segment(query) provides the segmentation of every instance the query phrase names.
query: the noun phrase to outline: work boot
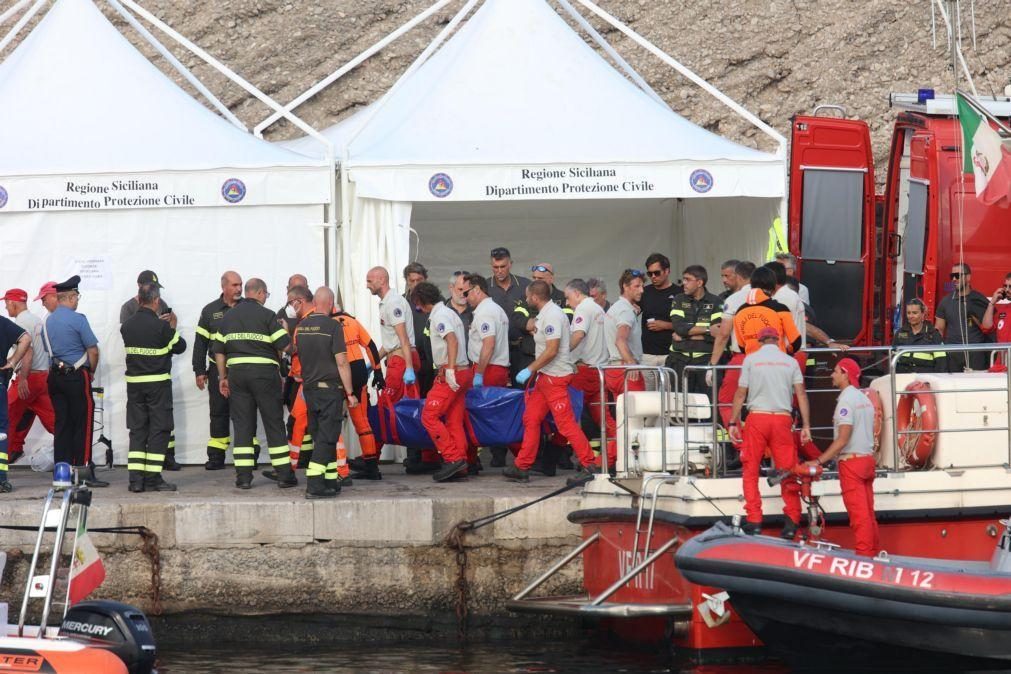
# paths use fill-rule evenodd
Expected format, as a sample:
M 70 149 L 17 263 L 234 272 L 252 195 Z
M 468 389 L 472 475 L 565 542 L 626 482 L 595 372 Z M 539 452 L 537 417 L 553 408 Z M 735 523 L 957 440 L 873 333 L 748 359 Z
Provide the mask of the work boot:
M 432 477 L 435 482 L 442 482 L 454 479 L 466 477 L 468 473 L 468 464 L 466 460 L 459 460 L 443 464 L 441 469 L 434 473 Z
M 236 476 L 236 480 L 235 484 L 238 489 L 242 489 L 247 490 L 252 488 L 252 483 L 253 477 L 251 473 L 241 473 Z
M 529 472 L 518 468 L 514 466 L 508 466 L 503 469 L 502 474 L 507 480 L 517 482 L 529 482 Z
M 4 480 L 0 480 L 0 493 L 9 493 L 13 490 L 13 486 L 11 482 L 6 479 L 2 479 Z
M 362 457 L 358 457 L 350 462 L 351 473 L 351 477 L 355 479 L 377 481 L 382 480 L 382 475 L 379 469 L 378 457 L 374 457 L 367 459 Z
M 295 487 L 298 483 L 297 478 L 293 470 L 291 468 L 289 463 L 280 467 L 275 471 L 269 471 L 275 473 L 275 477 L 267 479 L 275 479 L 279 488 L 284 489 Z M 263 471 L 265 478 L 268 471 Z
M 222 470 L 226 468 L 224 461 L 210 460 L 205 462 L 205 470 L 211 471 Z
M 746 522 L 741 525 L 742 532 L 747 535 L 756 535 L 760 534 L 761 530 L 762 523 Z
M 328 486 L 324 477 L 317 476 L 307 478 L 306 482 L 307 486 L 305 496 L 306 499 L 327 499 L 334 498 L 339 494 L 338 490 Z
M 792 541 L 795 537 L 798 529 L 798 524 L 794 522 L 788 517 L 787 517 L 783 528 L 780 535 L 781 538 Z
M 506 467 L 506 457 L 507 447 L 498 447 L 494 446 L 490 448 L 491 458 L 490 467 Z
M 556 467 L 565 470 L 573 470 L 575 466 L 572 460 L 571 448 L 566 447 L 562 448 L 554 446 L 557 450 L 556 459 Z
M 141 493 L 145 491 L 145 479 L 143 475 L 138 475 L 130 474 L 128 489 L 130 493 Z
M 339 494 L 342 490 L 342 488 L 352 486 L 352 482 L 351 478 L 338 478 L 336 479 L 325 479 L 326 488 L 333 490 Z
M 182 467 L 176 460 L 174 455 L 166 455 L 163 466 L 163 470 L 172 471 L 180 471 Z
M 559 454 L 561 453 L 561 448 L 551 443 L 546 443 L 541 446 L 534 464 L 531 466 L 530 471 L 539 473 L 548 477 L 552 477 L 556 475 L 557 471 Z
M 79 474 L 84 485 L 90 488 L 104 488 L 109 486 L 108 482 L 98 479 L 95 473 L 95 467 L 92 463 L 90 466 L 79 468 Z
M 566 480 L 566 484 L 572 486 L 588 482 L 593 479 L 594 476 L 600 473 L 600 468 L 594 465 L 588 466 L 580 466 L 580 469 L 573 475 Z
M 479 476 L 482 469 L 480 461 L 473 463 L 468 463 L 468 472 L 467 470 L 469 476 Z
M 155 475 L 144 477 L 144 489 L 147 491 L 154 491 L 161 492 L 176 491 L 177 489 L 176 485 L 166 482 L 160 473 Z
M 406 474 L 411 475 L 415 475 L 433 473 L 440 470 L 442 464 L 435 462 L 424 462 L 426 461 L 409 462 L 405 460 L 404 465 Z

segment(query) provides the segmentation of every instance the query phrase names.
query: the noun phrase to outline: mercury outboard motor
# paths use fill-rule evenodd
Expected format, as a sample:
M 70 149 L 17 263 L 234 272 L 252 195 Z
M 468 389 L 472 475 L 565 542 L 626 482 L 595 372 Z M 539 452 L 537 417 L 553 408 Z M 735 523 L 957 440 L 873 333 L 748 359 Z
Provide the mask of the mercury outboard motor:
M 106 600 L 89 600 L 73 605 L 67 612 L 59 631 L 60 636 L 67 637 L 94 647 L 106 649 L 117 655 L 125 664 L 131 674 L 150 674 L 154 671 L 156 648 L 152 630 L 146 616 L 138 609 L 123 603 Z

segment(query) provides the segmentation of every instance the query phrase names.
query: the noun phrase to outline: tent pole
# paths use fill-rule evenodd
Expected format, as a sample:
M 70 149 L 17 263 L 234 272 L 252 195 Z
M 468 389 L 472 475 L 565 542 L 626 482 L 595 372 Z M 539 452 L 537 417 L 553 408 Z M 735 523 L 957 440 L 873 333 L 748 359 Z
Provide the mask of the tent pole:
M 248 132 L 248 128 L 188 69 L 152 34 L 116 0 L 107 0 L 108 4 L 113 7 L 122 18 L 131 26 L 184 78 L 218 110 L 229 121 L 244 132 Z
M 341 188 L 340 193 L 341 217 L 341 225 L 340 229 L 341 243 L 340 250 L 345 252 L 349 249 L 351 226 L 351 214 L 349 188 L 350 183 L 348 175 L 348 151 L 346 146 L 343 151 L 340 173 Z M 343 310 L 358 314 L 362 312 L 354 304 L 353 279 L 348 279 L 349 285 L 348 292 L 343 295 Z M 336 254 L 336 238 L 334 244 Z M 349 273 L 348 269 L 343 270 Z
M 15 24 L 10 32 L 6 34 L 0 42 L 0 53 L 8 46 L 22 29 L 35 15 L 48 0 L 38 0 Z M 11 10 L 16 9 L 12 6 Z M 7 13 L 5 11 L 5 18 Z
M 296 98 L 283 107 L 290 112 L 342 77 L 346 74 L 427 19 L 453 0 L 439 0 L 426 10 L 420 13 L 396 30 L 377 42 L 328 76 L 315 84 Z M 261 138 L 264 130 L 282 117 L 275 111 L 254 128 L 254 134 Z
M 617 29 L 629 38 L 717 99 L 736 113 L 751 123 L 779 144 L 786 145 L 785 137 L 748 110 L 669 55 L 626 25 L 602 9 L 590 0 L 577 0 L 584 6 L 599 17 Z
M 389 90 L 375 103 L 362 123 L 346 143 L 345 158 L 348 154 L 347 149 L 382 108 L 392 95 L 417 69 L 421 67 L 447 38 L 480 0 L 468 0 L 467 2 L 408 68 L 397 80 Z
M 30 3 L 32 0 L 20 0 L 6 10 L 0 15 L 0 25 L 6 22 L 12 16 Z
M 627 63 L 596 29 L 572 6 L 568 0 L 557 0 L 558 4 L 565 9 L 575 22 L 587 32 L 607 55 L 611 57 L 633 82 L 639 86 L 644 92 L 664 107 L 669 110 L 670 106 L 664 100 L 639 74 L 631 65 Z

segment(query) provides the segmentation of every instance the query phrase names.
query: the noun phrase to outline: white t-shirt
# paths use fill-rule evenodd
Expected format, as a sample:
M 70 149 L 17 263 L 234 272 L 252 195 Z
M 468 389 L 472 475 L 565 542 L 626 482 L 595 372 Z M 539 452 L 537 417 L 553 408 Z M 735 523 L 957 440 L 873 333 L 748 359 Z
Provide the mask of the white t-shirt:
M 24 310 L 13 321 L 30 336 L 33 353 L 31 364 L 31 371 L 48 371 L 50 367 L 50 358 L 44 346 L 42 334 L 42 320 L 29 311 Z M 18 376 L 27 376 L 28 373 L 22 373 Z
M 833 423 L 836 436 L 838 436 L 839 426 L 848 424 L 853 426 L 852 432 L 849 442 L 842 448 L 840 456 L 850 454 L 872 455 L 874 451 L 874 422 L 875 414 L 874 407 L 870 400 L 860 389 L 851 385 L 840 392 L 833 417 Z
M 736 314 L 747 301 L 747 296 L 751 289 L 750 284 L 745 284 L 742 288 L 732 294 L 724 301 L 723 310 L 721 321 L 728 322 L 731 327 L 730 335 L 731 351 L 736 354 L 740 352 L 736 332 L 733 328 L 733 319 Z
M 570 331 L 569 320 L 561 308 L 553 302 L 548 301 L 539 311 L 535 324 L 536 330 L 534 334 L 535 350 L 535 357 L 539 358 L 544 352 L 548 340 L 559 339 L 559 347 L 556 356 L 544 367 L 539 371 L 552 376 L 566 376 L 574 373 L 570 352 Z
M 739 386 L 748 389 L 747 401 L 749 412 L 791 412 L 794 392 L 794 385 L 803 383 L 803 378 L 796 360 L 783 353 L 775 343 L 763 345 L 744 359 L 740 375 Z
M 472 363 L 477 365 L 480 359 L 483 342 L 486 338 L 494 337 L 494 346 L 491 359 L 488 364 L 509 367 L 509 345 L 508 336 L 509 322 L 506 313 L 492 298 L 486 297 L 474 310 L 468 340 L 468 354 Z
M 391 290 L 380 300 L 379 309 L 381 329 L 380 331 L 381 345 L 387 352 L 393 352 L 400 348 L 400 341 L 395 329 L 396 325 L 404 324 L 411 347 L 415 346 L 414 322 L 411 308 L 406 299 Z
M 784 305 L 789 309 L 793 318 L 795 325 L 800 333 L 802 342 L 801 349 L 806 348 L 806 317 L 803 302 L 798 294 L 788 286 L 783 286 L 774 294 L 772 298 Z
M 581 362 L 592 367 L 606 365 L 608 360 L 608 351 L 604 332 L 605 312 L 592 298 L 586 297 L 575 308 L 571 326 L 571 333 L 582 332 L 584 336 L 578 345 L 571 352 L 572 362 Z
M 460 315 L 454 310 L 440 302 L 434 306 L 429 317 L 429 328 L 434 368 L 449 366 L 448 359 L 449 354 L 446 338 L 449 334 L 455 334 L 458 346 L 455 367 L 465 367 L 469 366 L 466 347 L 466 333 Z
M 642 324 L 637 309 L 625 298 L 621 296 L 610 308 L 607 312 L 604 327 L 605 337 L 610 363 L 619 364 L 622 360 L 622 356 L 617 346 L 617 336 L 619 327 L 624 325 L 631 328 L 626 342 L 629 350 L 637 363 L 641 363 L 643 353 L 642 344 Z
M 799 295 L 802 301 L 806 304 L 810 305 L 810 295 L 808 287 L 804 283 L 799 283 Z

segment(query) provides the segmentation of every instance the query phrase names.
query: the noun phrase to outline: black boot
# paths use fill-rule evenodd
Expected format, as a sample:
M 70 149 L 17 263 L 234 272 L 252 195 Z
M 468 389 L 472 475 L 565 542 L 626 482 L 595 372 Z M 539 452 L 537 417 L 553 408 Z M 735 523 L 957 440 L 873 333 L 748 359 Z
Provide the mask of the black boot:
M 798 524 L 794 522 L 788 517 L 787 517 L 780 535 L 783 539 L 792 541 L 795 537 L 798 529 Z
M 4 477 L 3 479 L 0 479 L 0 493 L 9 493 L 13 491 L 13 484 Z
M 130 471 L 129 476 L 129 484 L 128 488 L 131 493 L 141 493 L 145 491 L 145 475 L 138 471 Z
M 154 475 L 149 475 L 144 477 L 143 489 L 146 491 L 155 491 L 159 492 L 176 491 L 177 489 L 176 485 L 166 482 L 160 473 Z
M 506 457 L 507 447 L 494 446 L 490 448 L 491 457 L 490 467 L 506 467 Z
M 558 456 L 564 449 L 547 441 L 541 446 L 534 464 L 531 466 L 530 471 L 539 473 L 548 477 L 556 476 L 558 464 Z
M 223 460 L 208 459 L 205 463 L 205 470 L 211 471 L 222 470 L 226 468 L 226 465 Z
M 166 454 L 163 466 L 163 470 L 172 471 L 180 471 L 182 467 L 177 461 L 174 454 Z
M 252 482 L 253 478 L 252 473 L 247 473 L 238 473 L 236 477 L 236 487 L 240 489 L 247 490 L 252 488 Z
M 355 479 L 379 481 L 377 480 L 382 480 L 382 475 L 379 469 L 379 463 L 377 457 L 366 459 L 359 457 L 351 461 L 351 477 Z
M 459 460 L 445 463 L 442 468 L 433 474 L 433 480 L 437 482 L 442 482 L 454 479 L 463 478 L 467 476 L 468 464 L 466 460 Z
M 336 490 L 327 486 L 325 478 L 321 476 L 307 477 L 307 486 L 305 496 L 306 499 L 328 499 L 336 497 L 338 493 Z
M 335 479 L 325 479 L 325 484 L 327 488 L 332 490 L 339 494 L 341 493 L 343 487 L 351 486 L 351 478 L 342 479 L 338 477 Z
M 756 535 L 760 534 L 762 525 L 759 523 L 749 522 L 745 522 L 741 527 L 742 532 L 748 535 Z
M 589 466 L 581 466 L 577 472 L 566 480 L 566 484 L 570 486 L 588 482 L 594 478 L 592 477 L 600 473 L 600 468 L 594 465 Z
M 102 488 L 110 486 L 108 482 L 98 479 L 95 473 L 95 468 L 94 463 L 88 466 L 79 468 L 79 473 L 81 480 L 85 486 L 92 488 Z
M 275 476 L 279 489 L 285 489 L 297 486 L 298 482 L 294 472 L 289 464 L 287 463 L 276 469 Z

